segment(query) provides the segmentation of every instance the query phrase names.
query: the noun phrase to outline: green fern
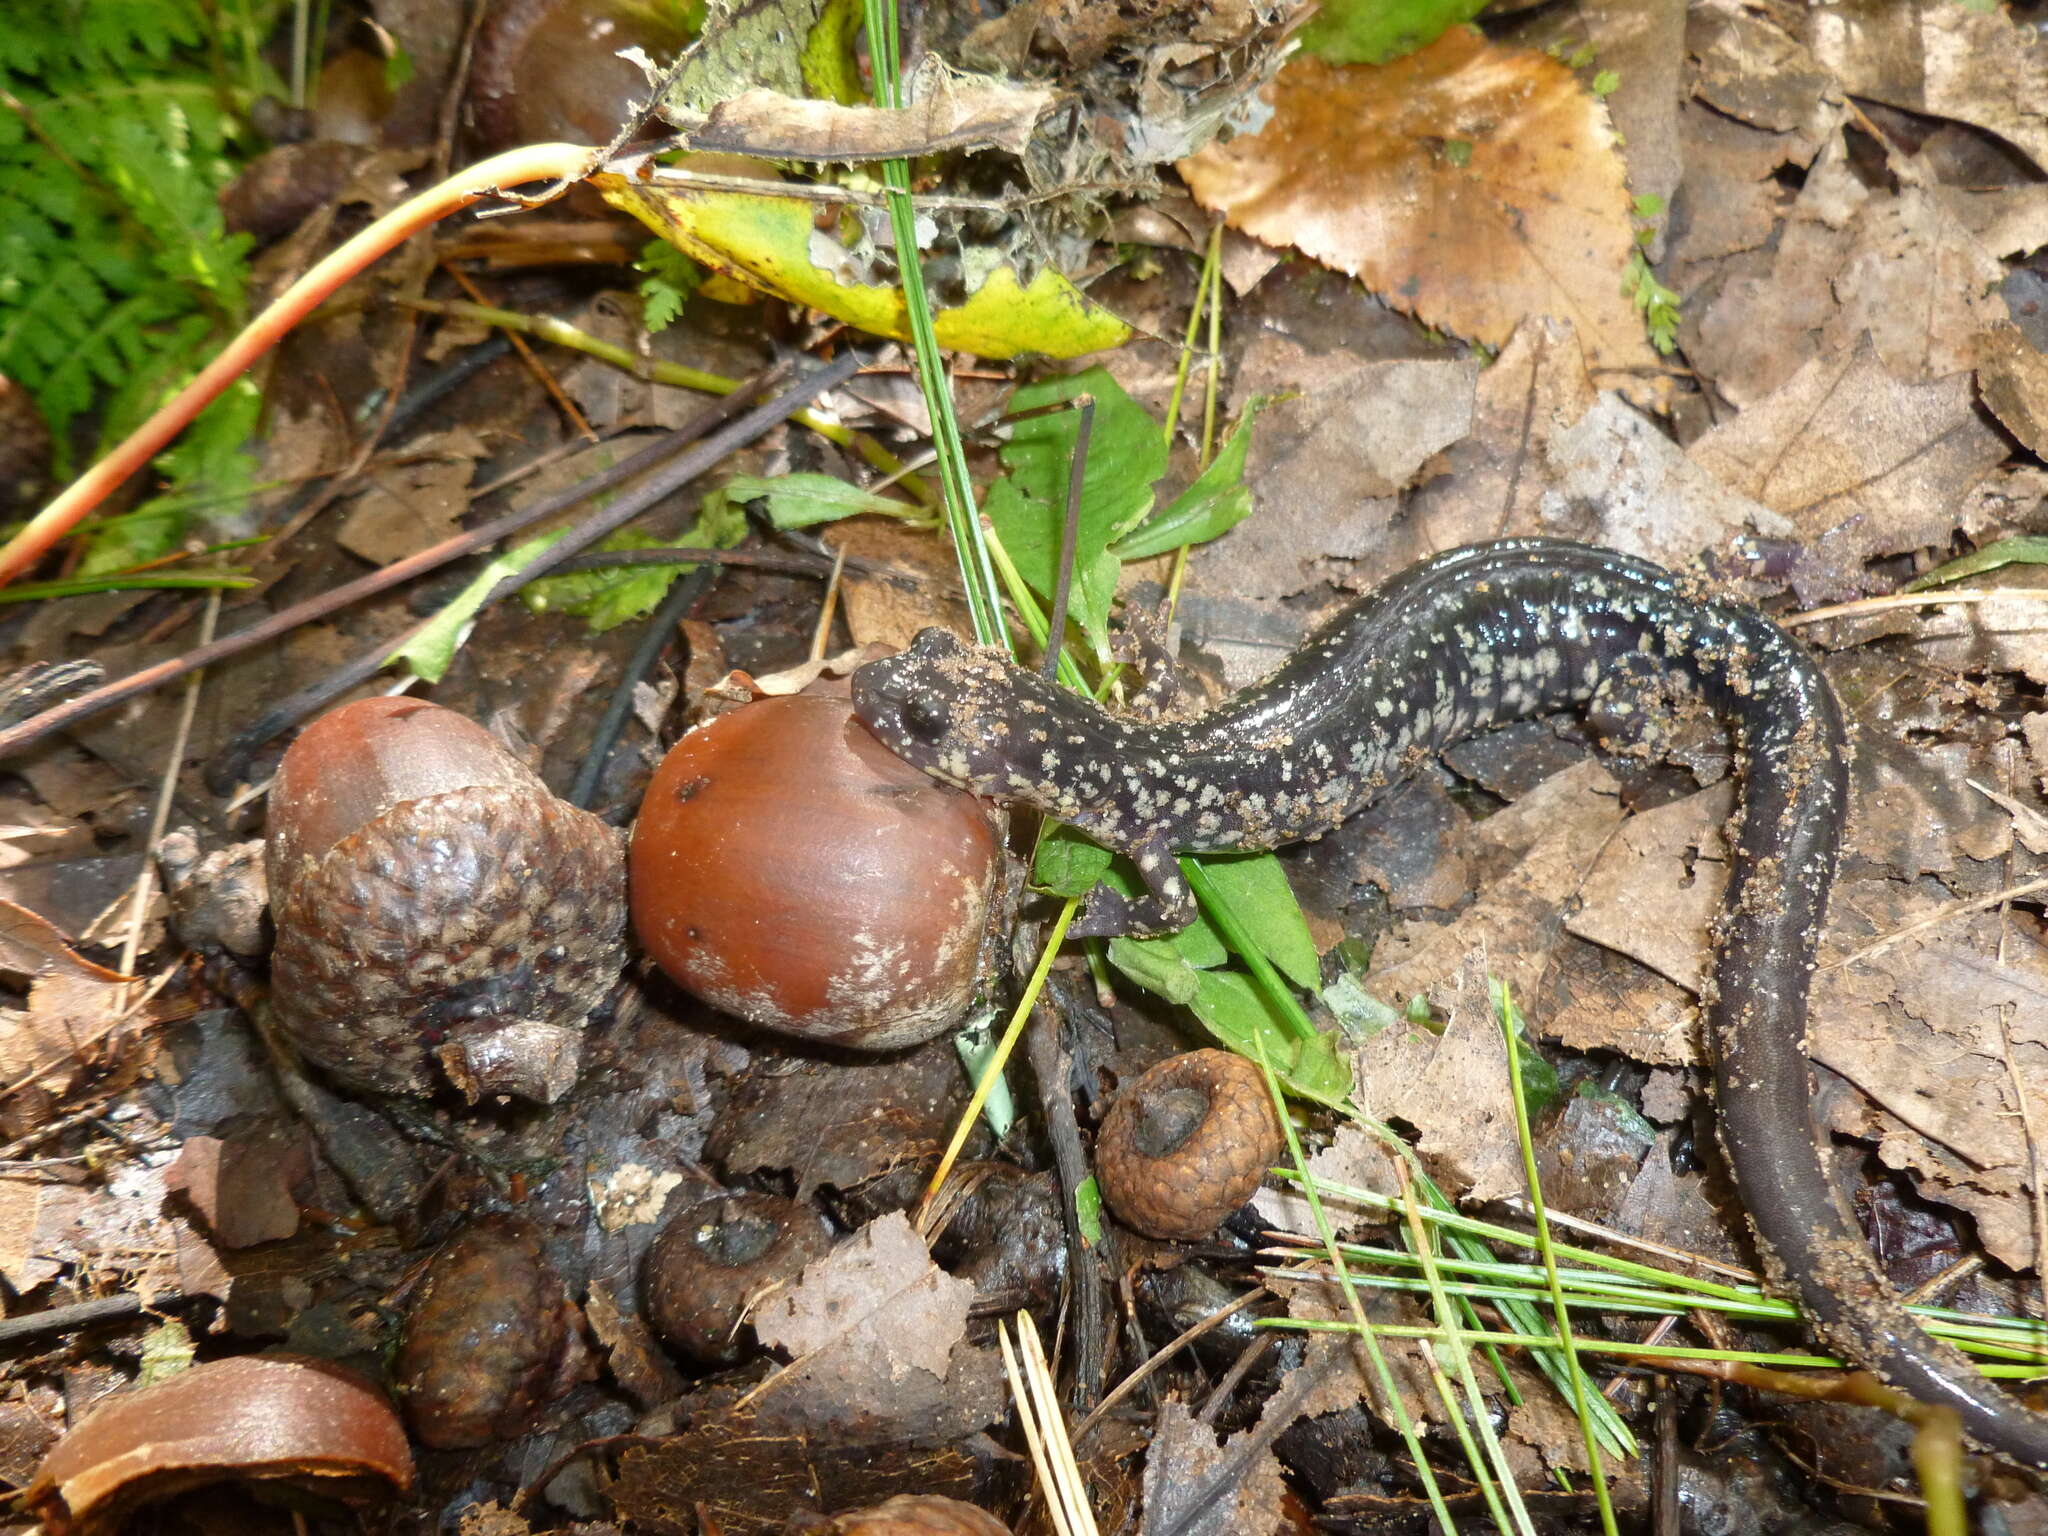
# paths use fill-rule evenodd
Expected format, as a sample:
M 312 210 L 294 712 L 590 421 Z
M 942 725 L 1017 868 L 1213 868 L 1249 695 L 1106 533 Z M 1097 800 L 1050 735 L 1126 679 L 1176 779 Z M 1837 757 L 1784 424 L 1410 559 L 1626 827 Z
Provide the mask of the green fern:
M 20 383 L 39 402 L 58 446 L 60 474 L 72 471 L 73 423 L 97 410 L 103 444 L 119 439 L 246 319 L 246 237 L 227 234 L 215 198 L 256 146 L 234 108 L 258 82 L 222 78 L 206 0 L 13 0 L 0 33 L 0 373 Z M 212 451 L 160 461 L 169 492 L 185 503 L 247 482 L 247 455 L 221 451 L 217 438 L 230 417 L 248 422 L 246 400 L 216 420 Z M 160 519 L 166 548 L 183 534 L 181 519 Z M 146 559 L 161 551 L 124 542 L 123 555 Z

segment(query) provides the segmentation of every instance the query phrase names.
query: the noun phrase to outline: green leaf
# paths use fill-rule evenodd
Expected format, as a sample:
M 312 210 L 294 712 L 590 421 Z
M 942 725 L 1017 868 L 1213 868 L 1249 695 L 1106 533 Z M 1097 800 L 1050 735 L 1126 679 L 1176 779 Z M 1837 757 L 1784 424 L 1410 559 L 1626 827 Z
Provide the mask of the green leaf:
M 689 256 L 657 237 L 648 241 L 633 266 L 645 275 L 638 287 L 643 299 L 643 325 L 648 334 L 658 333 L 672 323 L 704 280 L 705 270 Z
M 1483 9 L 1487 0 L 1324 0 L 1319 10 L 1298 33 L 1303 49 L 1334 64 L 1384 64 L 1426 46 L 1452 27 L 1468 21 Z
M 839 478 L 826 474 L 802 473 L 768 478 L 737 474 L 727 484 L 726 493 L 734 503 L 764 500 L 770 521 L 776 529 L 787 530 L 834 521 L 855 514 L 874 513 L 923 521 L 927 517 L 920 509 L 896 499 L 872 493 Z
M 1102 1234 L 1101 1219 L 1102 1200 L 1097 1179 L 1091 1174 L 1075 1189 L 1076 1220 L 1084 1242 L 1090 1248 L 1100 1243 Z
M 1231 433 L 1203 473 L 1170 505 L 1151 514 L 1109 548 L 1120 561 L 1135 561 L 1216 538 L 1250 514 L 1253 505 L 1249 489 L 1243 481 L 1251 424 L 1267 399 L 1261 395 L 1250 401 Z
M 1319 990 L 1318 994 L 1345 1034 L 1355 1044 L 1363 1044 L 1388 1026 L 1404 1022 L 1402 1013 L 1372 996 L 1350 972 L 1340 973 L 1330 984 Z
M 403 661 L 414 674 L 431 683 L 443 677 L 465 634 L 466 628 L 489 594 L 503 578 L 524 569 L 561 538 L 566 530 L 557 530 L 530 540 L 488 562 L 478 575 L 413 638 L 386 657 L 386 665 Z
M 1110 851 L 1094 843 L 1072 827 L 1061 825 L 1050 828 L 1040 840 L 1034 860 L 1032 882 L 1054 895 L 1071 899 L 1083 897 L 1104 878 L 1114 857 Z
M 561 611 L 586 619 L 594 632 L 601 633 L 649 613 L 659 604 L 673 582 L 696 568 L 693 563 L 604 569 L 540 578 L 521 593 L 532 612 Z M 744 515 L 728 497 L 707 497 L 698 518 L 671 540 L 633 529 L 622 529 L 596 546 L 600 551 L 664 547 L 729 548 L 743 540 L 747 530 Z
M 1924 590 L 1988 572 L 2010 564 L 2048 564 L 2048 537 L 2023 535 L 2007 538 L 1943 564 L 1904 585 L 1901 590 L 1905 592 Z
M 1282 1086 L 1293 1095 L 1338 1108 L 1350 1092 L 1351 1078 L 1348 1061 L 1339 1053 L 1337 1036 L 1320 1034 L 1309 1040 L 1297 1040 L 1252 977 L 1233 971 L 1198 971 L 1196 995 L 1189 1007 L 1221 1043 L 1254 1061 L 1259 1058 L 1260 1040 Z
M 1190 1006 L 1198 994 L 1201 972 L 1187 961 L 1170 940 L 1133 938 L 1120 935 L 1111 939 L 1108 948 L 1109 961 L 1133 981 L 1169 1001 Z
M 190 1366 L 196 1355 L 196 1347 L 186 1327 L 175 1318 L 160 1320 L 142 1338 L 138 1386 L 147 1387 L 177 1374 Z
M 257 430 L 263 401 L 254 384 L 245 378 L 236 380 L 196 417 L 173 445 L 154 462 L 165 483 L 164 490 L 127 513 L 96 525 L 77 575 L 88 576 L 124 570 L 162 558 L 181 547 L 195 522 L 207 522 L 206 514 L 233 521 L 244 511 L 254 483 L 255 461 L 247 446 Z
M 1103 368 L 1096 367 L 1074 376 L 1046 380 L 1017 389 L 1011 400 L 1011 412 L 1033 411 L 1092 394 L 1096 407 L 1080 502 L 1069 611 L 1100 657 L 1108 654 L 1107 622 L 1120 564 L 1107 547 L 1135 527 L 1153 507 L 1153 486 L 1166 469 L 1167 450 L 1157 423 L 1123 391 Z M 1026 583 L 1050 602 L 1058 581 L 1069 471 L 1079 424 L 1078 410 L 1059 410 L 1017 421 L 1000 456 L 1007 473 L 991 487 L 983 507 Z
M 1298 902 L 1278 860 L 1270 853 L 1231 856 L 1207 855 L 1202 858 L 1203 867 L 1248 936 L 1289 980 L 1305 990 L 1313 990 L 1320 983 L 1320 959 Z

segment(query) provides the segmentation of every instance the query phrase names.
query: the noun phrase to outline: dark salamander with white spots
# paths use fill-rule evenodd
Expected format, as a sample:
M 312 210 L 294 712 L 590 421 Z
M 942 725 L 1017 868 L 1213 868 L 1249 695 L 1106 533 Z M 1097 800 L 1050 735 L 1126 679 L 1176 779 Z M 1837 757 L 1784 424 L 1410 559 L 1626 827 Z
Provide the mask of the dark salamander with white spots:
M 1846 805 L 1845 738 L 1838 704 L 1816 665 L 1782 630 L 1748 606 L 1701 596 L 1662 567 L 1614 552 L 1560 541 L 1521 538 L 1456 549 L 1408 569 L 1326 625 L 1272 676 L 1193 719 L 1153 724 L 1118 717 L 1000 656 L 928 629 L 907 652 L 863 666 L 853 680 L 856 714 L 895 752 L 937 779 L 1071 823 L 1137 862 L 1149 895 L 1135 902 L 1098 890 L 1075 933 L 1156 932 L 1186 925 L 1196 910 L 1173 857 L 1178 851 L 1262 850 L 1321 835 L 1447 745 L 1489 726 L 1587 704 L 1604 685 L 1627 687 L 1649 668 L 1692 689 L 1723 720 L 1743 769 L 1741 807 L 1705 1006 L 1724 1143 L 1774 1281 L 1793 1292 L 1831 1346 L 1921 1400 L 1954 1408 L 1976 1441 L 2025 1463 L 2048 1467 L 2048 1418 L 2033 1414 L 1916 1325 L 1883 1277 L 1824 1168 L 1812 1119 L 1804 1033 L 1817 938 L 1837 859 Z

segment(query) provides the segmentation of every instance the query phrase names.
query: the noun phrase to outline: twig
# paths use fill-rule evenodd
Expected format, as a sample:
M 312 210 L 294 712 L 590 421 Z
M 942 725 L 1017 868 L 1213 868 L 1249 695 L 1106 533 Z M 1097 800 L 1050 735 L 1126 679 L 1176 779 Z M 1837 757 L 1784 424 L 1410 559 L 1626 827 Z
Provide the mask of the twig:
M 1233 1315 L 1271 1293 L 1263 1284 L 1254 1287 L 1232 1302 L 1200 1319 L 1159 1349 L 1140 1366 L 1124 1378 L 1076 1427 L 1072 1439 L 1081 1442 L 1110 1411 L 1136 1390 L 1139 1385 L 1180 1350 L 1211 1331 Z
M 682 439 L 680 432 L 571 492 L 564 501 L 552 498 L 537 507 L 513 513 L 293 607 L 223 639 L 91 691 L 6 730 L 0 730 L 0 758 L 124 700 L 263 643 L 375 593 L 486 547 L 613 482 L 645 469 L 657 458 L 673 453 Z M 779 421 L 791 398 L 801 402 L 813 390 L 827 386 L 820 372 L 688 452 L 676 467 L 689 466 L 675 483 L 682 483 L 716 464 L 735 448 Z
M 139 950 L 146 912 L 154 887 L 155 865 L 149 854 L 163 839 L 177 791 L 178 781 L 199 699 L 204 673 L 194 673 L 188 681 L 145 845 L 145 853 L 135 887 L 127 926 L 117 970 L 132 975 Z M 201 627 L 201 646 L 213 641 L 221 605 L 221 595 L 217 588 L 208 598 Z
M 1074 1408 L 1085 1413 L 1093 1408 L 1101 1393 L 1107 1328 L 1096 1258 L 1080 1228 L 1077 1201 L 1090 1173 L 1073 1103 L 1070 1055 L 1063 1040 L 1064 1022 L 1059 1011 L 1042 1001 L 1034 1010 L 1027 1045 L 1057 1170 L 1068 1273 L 1075 1307 Z
M 632 705 L 638 684 L 651 670 L 681 621 L 709 590 L 713 577 L 713 568 L 702 565 L 674 582 L 648 622 L 645 633 L 625 665 L 567 798 L 570 804 L 585 810 L 590 806 Z
M 115 1295 L 43 1310 L 0 1320 L 0 1349 L 19 1343 L 140 1315 L 143 1309 L 140 1297 L 131 1292 Z M 155 1305 L 162 1306 L 183 1298 L 159 1297 Z
M 190 383 L 108 455 L 62 492 L 0 549 L 0 584 L 12 579 L 37 561 L 124 480 L 160 452 L 198 412 L 342 284 L 422 228 L 513 185 L 544 179 L 583 176 L 594 163 L 594 151 L 582 146 L 553 144 L 523 147 L 489 159 L 430 188 L 379 219 L 317 263 L 225 347 Z

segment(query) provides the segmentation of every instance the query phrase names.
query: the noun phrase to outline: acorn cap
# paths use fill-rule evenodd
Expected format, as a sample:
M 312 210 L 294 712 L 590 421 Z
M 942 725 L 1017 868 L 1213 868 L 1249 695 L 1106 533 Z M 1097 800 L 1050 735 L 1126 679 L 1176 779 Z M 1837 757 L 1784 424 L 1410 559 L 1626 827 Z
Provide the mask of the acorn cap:
M 1106 1117 L 1096 1143 L 1097 1170 L 1103 1197 L 1121 1220 L 1138 1231 L 1157 1238 L 1191 1240 L 1205 1237 L 1249 1199 L 1284 1147 L 1281 1131 L 1259 1067 L 1233 1052 L 1205 1049 L 1173 1057 L 1152 1067 L 1123 1089 Z

